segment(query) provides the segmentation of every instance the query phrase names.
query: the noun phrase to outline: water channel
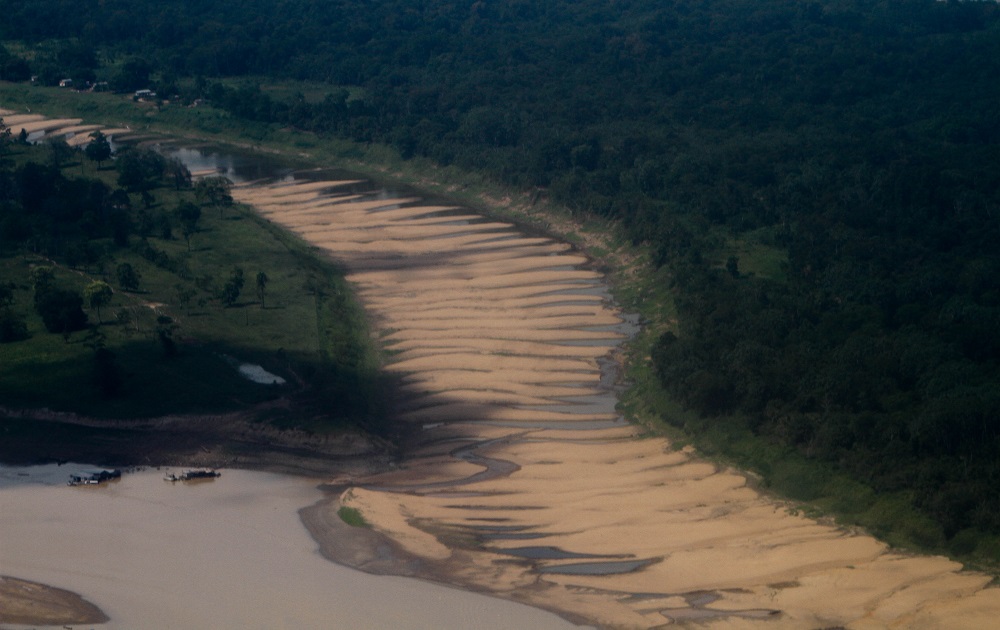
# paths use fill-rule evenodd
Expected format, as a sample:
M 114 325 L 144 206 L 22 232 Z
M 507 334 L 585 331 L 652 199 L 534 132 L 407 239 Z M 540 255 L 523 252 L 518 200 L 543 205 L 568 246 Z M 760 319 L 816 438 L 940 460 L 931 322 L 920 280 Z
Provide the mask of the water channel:
M 228 469 L 216 480 L 174 484 L 163 480 L 164 469 L 126 473 L 121 479 L 96 486 L 67 487 L 69 474 L 95 470 L 92 466 L 70 464 L 24 468 L 0 467 L 0 573 L 73 591 L 99 606 L 112 619 L 101 628 L 117 629 L 236 628 L 497 628 L 566 628 L 574 626 L 550 613 L 506 601 L 412 579 L 369 575 L 324 560 L 298 517 L 298 510 L 322 498 L 315 480 Z

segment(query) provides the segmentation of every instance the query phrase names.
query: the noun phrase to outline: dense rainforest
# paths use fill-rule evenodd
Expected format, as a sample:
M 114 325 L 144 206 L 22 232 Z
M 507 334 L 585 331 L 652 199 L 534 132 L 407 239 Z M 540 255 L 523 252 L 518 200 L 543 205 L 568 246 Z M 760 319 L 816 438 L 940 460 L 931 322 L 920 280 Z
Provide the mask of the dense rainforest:
M 403 157 L 417 155 L 487 173 L 501 183 L 530 189 L 575 211 L 617 220 L 667 270 L 677 307 L 677 331 L 663 333 L 652 354 L 657 373 L 670 394 L 703 419 L 687 428 L 731 425 L 830 465 L 881 492 L 903 492 L 928 521 L 911 532 L 925 544 L 969 554 L 979 542 L 1000 537 L 1000 121 L 1000 6 L 993 2 L 724 0 L 378 0 L 248 0 L 237 4 L 219 0 L 2 0 L 0 78 L 56 83 L 66 77 L 106 82 L 120 91 L 150 87 L 186 102 L 201 98 L 244 119 L 395 146 Z M 260 88 L 272 78 L 326 83 L 324 95 L 278 94 Z M 979 551 L 998 558 L 1000 545 Z

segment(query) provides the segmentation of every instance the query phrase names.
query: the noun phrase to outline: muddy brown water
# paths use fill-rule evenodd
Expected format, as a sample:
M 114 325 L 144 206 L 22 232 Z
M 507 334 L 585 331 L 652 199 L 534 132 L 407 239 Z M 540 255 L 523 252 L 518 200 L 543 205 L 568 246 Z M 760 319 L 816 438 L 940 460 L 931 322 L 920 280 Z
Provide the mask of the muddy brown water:
M 126 473 L 121 480 L 94 486 L 66 487 L 69 474 L 98 469 L 91 466 L 71 464 L 24 468 L 0 467 L 0 573 L 71 590 L 99 606 L 112 620 L 101 628 L 268 628 L 568 628 L 574 626 L 550 613 L 494 598 L 406 578 L 368 575 L 324 560 L 298 517 L 298 510 L 322 498 L 315 481 L 265 473 L 225 470 L 220 478 L 202 483 L 170 483 L 162 480 L 166 469 Z

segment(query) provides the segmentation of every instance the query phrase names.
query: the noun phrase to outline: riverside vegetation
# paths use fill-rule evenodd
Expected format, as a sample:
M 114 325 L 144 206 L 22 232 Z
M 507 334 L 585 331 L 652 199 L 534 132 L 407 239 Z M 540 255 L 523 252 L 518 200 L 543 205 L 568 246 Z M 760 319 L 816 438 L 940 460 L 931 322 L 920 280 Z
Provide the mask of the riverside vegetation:
M 290 149 L 349 156 L 388 156 L 372 145 L 393 146 L 398 158 L 456 167 L 431 177 L 475 171 L 469 179 L 529 192 L 529 198 L 568 207 L 579 221 L 610 221 L 627 244 L 648 252 L 654 270 L 636 304 L 663 317 L 644 339 L 652 362 L 633 375 L 646 389 L 636 407 L 656 407 L 660 418 L 687 431 L 705 449 L 748 465 L 790 498 L 833 510 L 896 543 L 946 551 L 974 562 L 995 563 L 1000 556 L 1000 295 L 997 291 L 1000 181 L 997 167 L 1000 10 L 994 3 L 870 2 L 797 3 L 785 0 L 705 2 L 623 2 L 371 3 L 254 0 L 252 11 L 212 1 L 185 8 L 154 3 L 91 2 L 81 16 L 53 1 L 16 3 L 6 15 L 4 76 L 53 82 L 70 75 L 107 81 L 117 89 L 153 88 L 181 103 L 203 99 L 215 107 L 176 108 L 58 95 L 54 106 L 237 135 L 255 144 L 283 140 Z M 41 98 L 19 87 L 23 103 Z
M 294 399 L 295 414 L 272 409 L 267 417 L 278 426 L 320 432 L 360 425 L 373 430 L 381 426 L 374 357 L 363 316 L 333 265 L 312 255 L 307 247 L 233 202 L 222 179 L 211 178 L 194 183 L 183 165 L 142 147 L 125 147 L 112 162 L 98 147 L 107 140 L 98 137 L 83 151 L 73 151 L 60 141 L 33 146 L 17 142 L 7 133 L 0 144 L 0 354 L 0 398 L 5 406 L 70 411 L 101 418 L 142 418 L 166 414 L 241 410 L 282 396 Z M 258 363 L 289 381 L 285 386 L 261 386 L 240 376 L 233 361 Z

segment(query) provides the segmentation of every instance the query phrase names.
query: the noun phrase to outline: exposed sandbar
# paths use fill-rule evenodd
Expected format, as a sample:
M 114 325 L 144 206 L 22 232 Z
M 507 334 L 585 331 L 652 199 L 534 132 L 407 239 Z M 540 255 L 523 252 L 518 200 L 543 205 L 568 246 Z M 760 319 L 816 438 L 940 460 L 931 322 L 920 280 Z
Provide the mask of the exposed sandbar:
M 74 593 L 56 588 L 7 576 L 0 576 L 0 623 L 34 625 L 99 624 L 108 621 L 108 617 L 98 608 Z
M 398 562 L 381 558 L 378 566 L 440 579 L 500 594 L 608 626 L 651 627 L 691 619 L 706 627 L 982 627 L 1000 613 L 1000 598 L 983 575 L 960 572 L 961 566 L 942 558 L 901 556 L 871 537 L 810 520 L 750 488 L 745 477 L 675 449 L 663 438 L 639 439 L 638 429 L 614 423 L 618 416 L 574 400 L 614 395 L 602 384 L 601 362 L 621 337 L 619 313 L 602 299 L 602 278 L 566 245 L 548 238 L 524 236 L 508 223 L 484 220 L 451 207 L 421 206 L 415 198 L 335 201 L 318 194 L 338 185 L 313 182 L 304 185 L 237 189 L 236 195 L 341 261 L 392 354 L 387 371 L 401 373 L 407 398 L 399 407 L 399 418 L 421 429 L 401 469 L 375 477 L 314 511 L 334 513 L 340 504 L 353 506 L 402 553 Z M 554 557 L 530 559 L 515 555 L 523 548 L 555 549 Z M 354 554 L 344 560 L 369 567 L 376 560 Z M 558 556 L 562 552 L 598 556 L 596 560 Z M 578 569 L 575 565 L 605 567 L 604 573 Z

